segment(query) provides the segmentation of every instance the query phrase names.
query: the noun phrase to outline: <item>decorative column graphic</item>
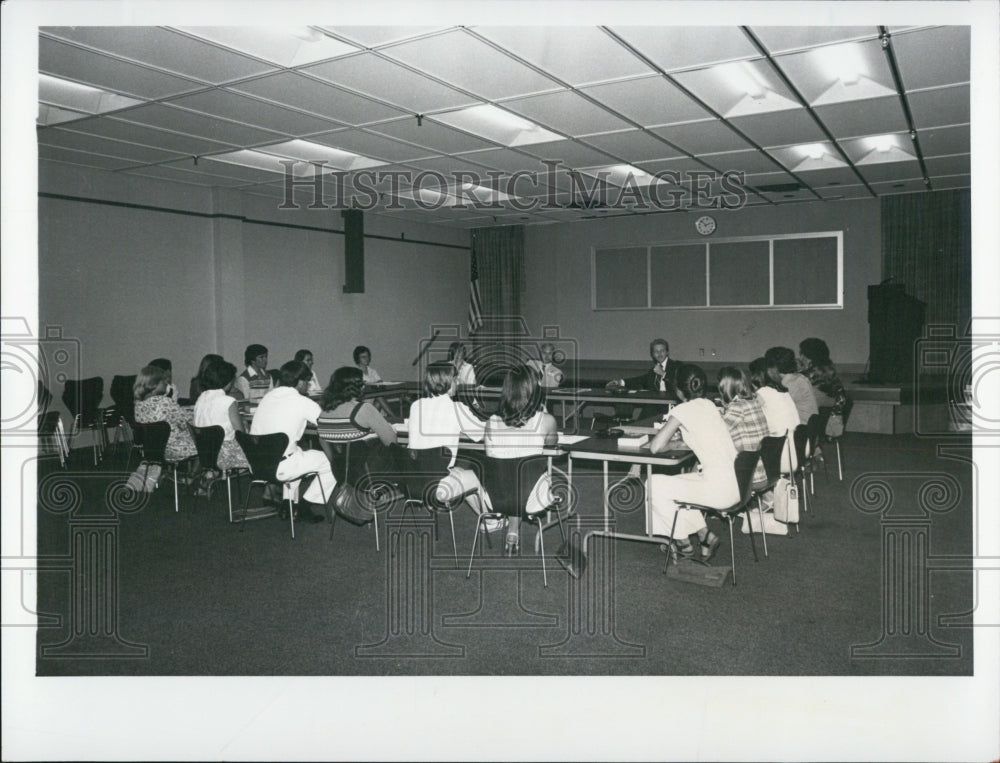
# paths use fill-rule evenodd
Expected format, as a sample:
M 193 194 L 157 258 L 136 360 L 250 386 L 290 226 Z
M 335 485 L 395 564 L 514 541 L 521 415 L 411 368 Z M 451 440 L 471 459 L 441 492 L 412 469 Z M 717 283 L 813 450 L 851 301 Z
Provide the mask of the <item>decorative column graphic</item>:
M 851 486 L 852 504 L 862 512 L 882 515 L 882 634 L 872 643 L 851 646 L 851 658 L 939 658 L 960 656 L 959 645 L 937 641 L 930 632 L 929 570 L 933 567 L 934 558 L 930 552 L 931 512 L 946 512 L 957 506 L 961 498 L 961 487 L 955 478 L 946 473 L 885 472 L 861 475 Z M 924 480 L 917 490 L 917 505 L 899 505 L 891 483 Z
M 615 582 L 615 551 L 618 541 L 594 535 L 587 544 L 587 566 L 580 578 L 570 578 L 567 590 L 567 627 L 564 639 L 559 643 L 539 646 L 539 657 L 587 657 L 644 658 L 646 651 L 644 646 L 623 641 L 616 633 Z M 582 550 L 588 533 L 604 529 L 604 517 L 582 517 L 579 527 L 570 531 L 570 541 Z M 613 519 L 608 529 L 615 530 Z
M 131 490 L 125 483 L 126 475 L 119 475 L 106 488 L 102 501 L 84 501 L 81 484 L 88 480 L 107 480 L 108 474 L 79 473 L 70 475 L 62 472 L 48 475 L 39 484 L 39 505 L 48 512 L 69 515 L 69 555 L 63 560 L 49 558 L 52 563 L 43 565 L 42 569 L 69 569 L 71 578 L 69 633 L 63 643 L 41 646 L 41 658 L 106 659 L 148 658 L 150 647 L 129 642 L 119 634 L 118 611 L 119 598 L 118 539 L 119 514 L 135 513 L 148 503 L 148 494 Z
M 400 505 L 391 512 L 386 521 L 388 540 L 386 554 L 386 604 L 385 609 L 386 629 L 385 636 L 378 643 L 355 646 L 356 657 L 379 658 L 459 658 L 465 656 L 465 646 L 444 643 L 433 633 L 434 607 L 431 562 L 433 547 L 434 521 L 430 516 L 415 516 L 413 512 L 403 513 Z

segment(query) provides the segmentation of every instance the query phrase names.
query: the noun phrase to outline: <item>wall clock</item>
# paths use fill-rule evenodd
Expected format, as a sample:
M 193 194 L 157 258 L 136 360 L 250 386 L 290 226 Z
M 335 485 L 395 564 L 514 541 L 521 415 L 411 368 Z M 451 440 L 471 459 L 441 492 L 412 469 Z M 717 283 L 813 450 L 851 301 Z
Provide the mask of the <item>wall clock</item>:
M 695 227 L 698 233 L 704 236 L 708 236 L 715 232 L 717 225 L 716 221 L 712 216 L 704 215 L 695 220 Z

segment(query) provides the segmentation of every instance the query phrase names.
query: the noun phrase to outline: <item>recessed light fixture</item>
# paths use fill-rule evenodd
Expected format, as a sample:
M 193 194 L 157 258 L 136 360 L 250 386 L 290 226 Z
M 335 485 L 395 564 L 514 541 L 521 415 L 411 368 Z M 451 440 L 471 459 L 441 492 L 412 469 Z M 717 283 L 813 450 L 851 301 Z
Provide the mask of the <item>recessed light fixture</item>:
M 724 116 L 730 117 L 784 110 L 799 107 L 798 103 L 776 92 L 776 88 L 753 62 L 741 61 L 723 64 L 712 69 L 720 86 L 733 92 L 738 98 L 737 102 L 725 111 Z
M 578 171 L 595 178 L 602 178 L 611 183 L 618 186 L 623 186 L 627 184 L 643 187 L 657 183 L 661 183 L 666 181 L 656 179 L 650 173 L 628 164 L 619 164 L 589 168 L 583 168 Z
M 805 157 L 817 160 L 822 159 L 826 153 L 826 149 L 821 144 L 816 143 L 812 144 L 807 144 L 798 147 L 799 152 Z
M 771 152 L 787 167 L 793 171 L 805 171 L 827 169 L 847 166 L 845 162 L 835 153 L 833 147 L 827 143 L 811 143 L 780 149 L 776 149 Z
M 88 85 L 39 73 L 39 124 L 48 125 L 64 122 L 90 115 L 101 114 L 141 104 L 145 102 Z
M 914 160 L 915 156 L 912 150 L 912 143 L 898 135 L 886 134 L 860 139 L 854 142 L 855 149 L 858 153 L 865 152 L 857 161 L 856 164 L 875 164 L 910 161 Z
M 483 104 L 452 111 L 433 115 L 433 119 L 447 125 L 488 139 L 505 146 L 520 146 L 562 140 L 563 136 L 554 133 L 516 114 L 491 104 Z
M 895 90 L 883 82 L 876 81 L 873 76 L 889 77 L 888 73 L 884 66 L 880 67 L 877 75 L 873 75 L 866 53 L 872 50 L 869 43 L 859 43 L 853 42 L 820 48 L 809 54 L 817 69 L 826 76 L 831 84 L 817 97 L 812 101 L 812 105 L 819 105 L 865 99 L 895 94 Z
M 284 174 L 289 165 L 295 176 L 312 175 L 318 166 L 320 174 L 335 171 L 351 171 L 386 164 L 385 162 L 358 155 L 328 146 L 299 139 L 257 148 L 204 156 L 205 159 L 239 165 Z M 296 160 L 293 165 L 284 164 L 289 160 Z

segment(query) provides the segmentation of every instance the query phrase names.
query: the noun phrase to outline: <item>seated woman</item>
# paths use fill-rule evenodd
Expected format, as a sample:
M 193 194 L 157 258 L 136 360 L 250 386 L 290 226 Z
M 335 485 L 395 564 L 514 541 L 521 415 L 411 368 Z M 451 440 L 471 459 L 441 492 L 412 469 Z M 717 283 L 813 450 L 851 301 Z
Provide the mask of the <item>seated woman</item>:
M 724 508 L 732 505 L 740 498 L 734 467 L 736 452 L 732 439 L 717 407 L 703 396 L 707 380 L 703 369 L 692 364 L 683 364 L 678 371 L 676 389 L 677 396 L 682 402 L 672 408 L 664 425 L 650 443 L 650 453 L 659 453 L 670 449 L 670 441 L 678 430 L 699 461 L 702 471 L 675 475 L 653 474 L 650 480 L 653 534 L 671 537 L 674 559 L 698 557 L 706 561 L 713 556 L 720 542 L 719 537 L 707 529 L 703 512 L 693 509 L 678 508 L 678 502 L 690 502 L 713 507 Z M 691 544 L 690 536 L 696 533 L 700 543 L 700 551 Z
M 317 376 L 313 367 L 314 363 L 314 356 L 311 350 L 307 349 L 300 349 L 295 353 L 294 360 L 305 363 L 311 372 L 311 376 L 307 390 L 307 396 L 314 397 L 322 393 L 323 388 Z
M 186 423 L 191 421 L 190 409 L 181 409 L 175 400 L 166 394 L 167 386 L 166 376 L 162 368 L 150 365 L 143 367 L 137 376 L 134 387 L 135 409 L 135 418 L 138 423 L 151 423 L 165 421 L 170 424 L 171 429 L 165 453 L 167 460 L 178 461 L 195 456 L 197 452 Z
M 210 363 L 200 375 L 203 390 L 195 403 L 192 423 L 198 427 L 222 426 L 224 433 L 224 438 L 217 462 L 221 470 L 250 468 L 245 455 L 235 438 L 235 431 L 246 432 L 245 425 L 238 411 L 237 401 L 231 394 L 237 371 L 236 366 L 221 359 Z
M 376 384 L 382 381 L 382 378 L 376 370 L 370 366 L 371 356 L 371 352 L 369 348 L 365 346 L 356 346 L 353 352 L 353 357 L 355 365 L 361 370 L 363 379 L 365 384 Z
M 722 405 L 722 417 L 728 428 L 735 447 L 739 452 L 759 450 L 762 438 L 769 435 L 769 429 L 763 406 L 750 389 L 747 379 L 742 370 L 728 365 L 718 372 L 718 388 Z M 757 485 L 766 483 L 767 477 L 762 461 L 758 463 L 753 476 L 753 483 Z
M 379 411 L 371 404 L 363 401 L 364 384 L 361 369 L 354 367 L 345 366 L 337 369 L 331 377 L 329 386 L 325 390 L 320 404 L 323 411 L 318 420 L 319 425 L 325 421 L 348 419 L 360 429 L 368 429 L 371 433 L 361 440 L 377 446 L 366 455 L 367 468 L 374 473 L 397 473 L 401 467 L 401 454 L 397 444 L 396 432 Z M 321 441 L 325 451 L 329 447 L 329 443 Z
M 177 399 L 177 389 L 172 383 L 172 362 L 167 358 L 157 358 L 150 361 L 147 365 L 159 368 L 164 372 L 164 377 L 166 385 L 166 390 L 165 394 L 172 399 Z
M 511 459 L 542 454 L 544 447 L 558 444 L 558 434 L 555 418 L 544 410 L 544 391 L 537 374 L 532 368 L 522 366 L 509 370 L 504 380 L 497 414 L 487 420 L 484 437 L 485 451 L 488 458 Z M 544 472 L 538 479 L 531 491 L 523 511 L 529 514 L 535 514 L 551 504 L 553 499 L 549 474 Z M 504 553 L 513 554 L 517 551 L 520 516 L 508 516 L 508 529 Z
M 768 375 L 773 382 L 780 383 L 790 394 L 798 412 L 800 423 L 807 424 L 812 415 L 818 414 L 818 407 L 812 386 L 808 379 L 798 372 L 798 367 L 794 353 L 791 349 L 784 347 L 772 347 L 767 350 L 764 357 L 766 362 Z
M 410 451 L 419 452 L 422 465 L 441 477 L 436 492 L 437 500 L 447 501 L 470 490 L 477 491 L 466 500 L 477 514 L 489 508 L 489 501 L 474 470 L 457 462 L 459 439 L 463 435 L 477 442 L 482 440 L 484 435 L 484 423 L 472 413 L 466 404 L 453 400 L 451 394 L 455 385 L 455 370 L 450 362 L 436 362 L 428 365 L 423 382 L 425 396 L 413 402 L 409 410 L 408 429 L 408 447 Z M 487 529 L 496 529 L 501 525 L 495 524 Z
M 798 361 L 800 372 L 810 380 L 819 406 L 831 408 L 831 416 L 840 416 L 840 427 L 842 432 L 843 423 L 850 411 L 852 402 L 836 372 L 827 344 L 823 340 L 816 338 L 807 338 L 800 343 Z
M 790 437 L 795 428 L 800 422 L 798 412 L 791 397 L 781 383 L 773 380 L 767 372 L 767 363 L 764 357 L 753 360 L 749 367 L 749 378 L 751 388 L 762 405 L 768 426 L 769 436 Z M 782 469 L 787 472 L 792 469 L 792 455 L 795 451 L 786 445 L 782 458 Z
M 189 395 L 188 397 L 192 404 L 196 402 L 201 393 L 205 388 L 202 383 L 201 378 L 208 366 L 214 362 L 220 361 L 224 360 L 222 356 L 217 354 L 206 354 L 201 361 L 196 376 L 191 379 L 189 387 Z
M 465 359 L 467 355 L 467 347 L 461 342 L 457 341 L 451 343 L 449 347 L 449 359 L 455 370 L 455 382 L 458 385 L 469 386 L 475 386 L 477 382 L 474 366 Z

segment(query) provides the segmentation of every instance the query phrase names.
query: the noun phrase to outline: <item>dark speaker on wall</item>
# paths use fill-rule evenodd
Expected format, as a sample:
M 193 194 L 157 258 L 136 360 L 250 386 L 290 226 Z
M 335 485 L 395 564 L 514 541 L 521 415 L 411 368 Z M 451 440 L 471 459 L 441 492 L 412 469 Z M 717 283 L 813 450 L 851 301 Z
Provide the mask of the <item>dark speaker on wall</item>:
M 901 284 L 881 284 L 868 286 L 870 337 L 870 347 L 868 381 L 874 383 L 910 383 L 913 379 L 913 355 L 915 342 L 923 335 L 925 304 L 905 293 L 905 287 Z
M 345 282 L 343 286 L 344 293 L 364 293 L 364 223 L 362 210 L 351 210 L 342 210 L 341 214 L 344 220 L 345 256 Z

